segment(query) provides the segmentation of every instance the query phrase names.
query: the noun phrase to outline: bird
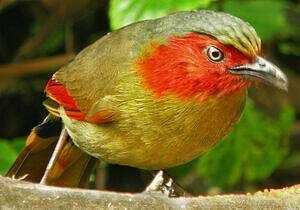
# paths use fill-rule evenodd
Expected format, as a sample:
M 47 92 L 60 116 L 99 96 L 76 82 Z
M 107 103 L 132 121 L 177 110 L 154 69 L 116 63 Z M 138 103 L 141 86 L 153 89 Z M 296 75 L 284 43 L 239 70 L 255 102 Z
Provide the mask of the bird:
M 247 96 L 247 88 L 253 83 L 264 82 L 283 90 L 287 90 L 288 82 L 286 75 L 276 66 L 264 58 L 261 47 L 261 40 L 252 26 L 239 18 L 226 13 L 208 10 L 178 11 L 165 17 L 137 22 L 109 33 L 81 51 L 74 59 L 60 68 L 51 78 L 44 89 L 48 97 L 43 103 L 49 113 L 42 123 L 33 128 L 27 139 L 25 147 L 6 176 L 31 182 L 57 186 L 78 187 L 85 185 L 98 160 L 114 164 L 124 165 L 147 170 L 156 170 L 165 169 L 187 163 L 211 149 L 231 131 L 243 112 Z

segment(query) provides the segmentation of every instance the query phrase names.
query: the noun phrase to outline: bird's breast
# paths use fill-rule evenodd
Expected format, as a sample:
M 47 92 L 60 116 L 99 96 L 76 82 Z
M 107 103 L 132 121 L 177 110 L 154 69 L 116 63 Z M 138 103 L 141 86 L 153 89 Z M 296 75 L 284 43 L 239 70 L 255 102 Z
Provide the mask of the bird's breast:
M 145 96 L 141 97 L 137 94 L 133 96 L 117 96 L 112 98 L 120 111 L 120 115 L 115 121 L 98 125 L 70 119 L 65 116 L 62 117 L 67 129 L 75 144 L 91 155 L 107 162 L 147 169 L 157 169 L 168 168 L 188 162 L 197 157 L 211 148 L 228 134 L 240 117 L 244 107 L 246 98 L 246 88 L 231 94 L 220 98 L 210 97 L 203 102 L 199 102 L 188 100 L 181 100 L 168 95 L 162 99 L 154 99 L 150 96 Z

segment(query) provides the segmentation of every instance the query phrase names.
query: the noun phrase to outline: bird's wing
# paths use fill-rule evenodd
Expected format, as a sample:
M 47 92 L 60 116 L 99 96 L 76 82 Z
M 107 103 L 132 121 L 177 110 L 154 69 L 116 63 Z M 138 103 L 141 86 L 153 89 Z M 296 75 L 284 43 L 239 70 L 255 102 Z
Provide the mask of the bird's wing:
M 80 110 L 77 105 L 76 101 L 65 86 L 59 82 L 54 79 L 50 79 L 46 86 L 45 91 L 49 97 L 49 99 L 45 100 L 43 104 L 48 110 L 52 114 L 56 116 L 60 117 L 60 111 L 61 113 L 60 107 L 63 107 L 65 113 L 70 119 L 74 119 L 82 121 L 85 121 L 90 123 L 97 124 L 108 122 L 113 120 L 113 118 L 117 115 L 117 111 L 109 107 L 109 106 L 106 102 L 105 106 L 100 100 L 94 103 L 90 103 L 90 105 L 85 107 L 86 113 Z
M 122 30 L 122 31 L 114 32 L 103 37 L 99 40 L 83 50 L 69 63 L 64 66 L 57 71 L 49 82 L 45 90 L 51 98 L 63 107 L 70 118 L 87 121 L 93 123 L 99 123 L 108 122 L 118 115 L 118 111 L 113 107 L 111 107 L 107 101 L 103 102 L 103 99 L 119 94 L 116 86 L 121 83 L 120 75 L 125 72 L 130 68 L 134 59 L 135 55 L 129 52 L 134 42 L 134 37 L 127 34 L 133 34 Z

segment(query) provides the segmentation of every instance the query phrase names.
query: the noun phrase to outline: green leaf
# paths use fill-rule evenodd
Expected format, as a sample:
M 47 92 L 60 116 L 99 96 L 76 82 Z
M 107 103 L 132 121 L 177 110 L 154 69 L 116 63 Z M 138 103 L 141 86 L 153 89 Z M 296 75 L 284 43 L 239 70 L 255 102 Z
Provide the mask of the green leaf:
M 283 41 L 278 43 L 279 51 L 284 54 L 289 55 L 300 56 L 300 46 L 294 43 L 295 42 Z
M 1 175 L 5 175 L 16 159 L 18 155 L 22 150 L 25 144 L 25 142 L 26 138 L 19 138 L 9 142 L 3 139 L 0 139 L 0 152 L 1 150 L 0 157 L 0 173 Z
M 63 25 L 58 27 L 53 31 L 53 33 L 49 35 L 48 39 L 43 42 L 39 48 L 39 56 L 44 56 L 48 54 L 54 53 L 56 51 L 60 48 L 64 46 L 65 42 L 65 28 Z M 41 29 L 45 23 L 45 19 L 36 19 L 31 28 L 31 34 L 33 35 L 38 33 Z
M 0 159 L 0 174 L 5 175 L 8 170 L 11 166 L 14 161 L 17 157 L 17 153 L 14 150 L 8 143 L 8 142 L 2 139 L 0 139 L 0 152 L 1 150 Z
M 201 8 L 205 8 L 214 0 L 188 0 L 190 1 L 182 0 L 111 0 L 109 10 L 110 24 L 112 29 L 114 30 L 137 21 L 162 17 L 168 14 L 172 13 L 176 11 L 189 10 Z
M 50 53 L 52 53 L 59 49 L 60 47 L 64 46 L 65 37 L 65 31 L 63 26 L 61 26 L 56 29 L 53 34 L 50 35 L 50 36 L 45 43 L 42 44 L 39 50 L 39 54 L 42 55 L 46 55 Z
M 277 118 L 269 118 L 262 113 L 255 109 L 252 101 L 248 99 L 243 116 L 234 129 L 224 140 L 198 160 L 198 171 L 200 176 L 205 177 L 210 180 L 213 185 L 224 187 L 233 186 L 243 179 L 248 182 L 253 182 L 265 179 L 270 176 L 273 171 L 281 164 L 288 151 L 288 133 L 294 119 L 294 111 L 290 108 L 286 108 L 282 110 Z
M 13 139 L 13 140 L 9 142 L 9 144 L 18 155 L 24 148 L 25 146 L 25 144 L 27 137 L 19 137 L 15 139 Z
M 285 10 L 288 6 L 288 1 L 282 0 L 266 0 L 246 1 L 228 0 L 223 3 L 224 12 L 229 13 L 242 19 L 248 22 L 255 28 L 259 35 L 262 39 L 266 39 L 276 34 L 283 33 L 289 33 L 293 32 L 293 28 L 287 21 L 285 14 Z

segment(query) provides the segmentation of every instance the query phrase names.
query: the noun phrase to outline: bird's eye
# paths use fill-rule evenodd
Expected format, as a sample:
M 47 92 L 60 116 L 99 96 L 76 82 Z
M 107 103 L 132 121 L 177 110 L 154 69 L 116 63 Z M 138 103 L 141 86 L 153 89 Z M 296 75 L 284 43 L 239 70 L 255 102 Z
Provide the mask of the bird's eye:
M 222 62 L 224 59 L 225 58 L 223 52 L 218 48 L 214 46 L 209 46 L 206 50 L 205 52 L 207 57 L 211 62 L 218 63 Z

